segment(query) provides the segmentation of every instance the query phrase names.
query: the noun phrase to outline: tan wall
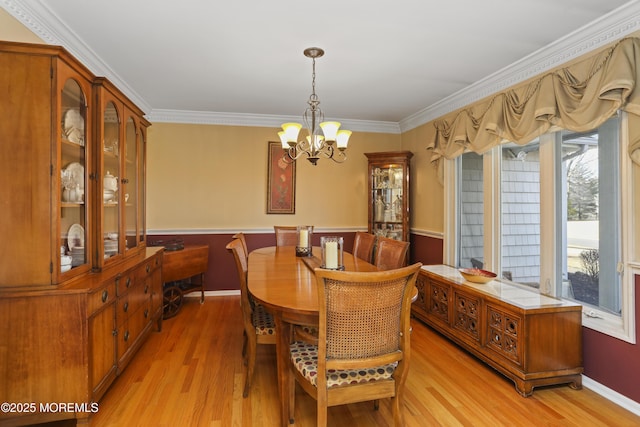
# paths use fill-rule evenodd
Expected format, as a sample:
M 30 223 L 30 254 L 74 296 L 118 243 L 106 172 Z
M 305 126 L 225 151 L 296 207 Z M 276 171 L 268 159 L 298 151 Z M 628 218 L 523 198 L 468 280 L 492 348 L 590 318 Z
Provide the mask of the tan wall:
M 364 152 L 399 150 L 401 135 L 354 132 L 349 144 L 347 161 L 341 165 L 322 158 L 315 167 L 302 158 L 297 165 L 296 211 L 294 215 L 266 215 L 267 165 L 267 142 L 277 140 L 276 128 L 154 123 L 149 130 L 147 153 L 148 192 L 147 197 L 147 228 L 152 231 L 193 229 L 198 230 L 231 230 L 270 229 L 275 224 L 312 224 L 319 228 L 352 228 L 365 229 L 367 225 L 367 161 Z
M 433 140 L 435 128 L 430 122 L 402 134 L 402 149 L 411 151 L 415 154 L 412 159 L 411 187 L 411 229 L 418 232 L 436 233 L 444 233 L 444 187 L 438 180 L 436 168 L 430 163 L 431 153 L 425 149 L 429 141 Z
M 42 43 L 42 40 L 2 8 L 0 8 L 0 40 L 20 42 L 38 43 Z

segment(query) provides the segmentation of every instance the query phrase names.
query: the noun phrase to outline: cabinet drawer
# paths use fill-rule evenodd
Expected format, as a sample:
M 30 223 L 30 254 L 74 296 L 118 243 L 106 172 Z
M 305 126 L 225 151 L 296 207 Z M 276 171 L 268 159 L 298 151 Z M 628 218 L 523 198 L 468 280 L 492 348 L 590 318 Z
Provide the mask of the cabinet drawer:
M 129 293 L 129 301 L 131 306 L 131 310 L 134 311 L 138 310 L 141 306 L 149 303 L 151 296 L 151 288 L 148 280 L 143 280 L 137 282 L 135 286 Z
M 89 316 L 111 302 L 115 300 L 116 294 L 115 282 L 111 282 L 111 283 L 99 288 L 94 292 L 90 293 L 88 297 L 88 304 Z
M 132 271 L 127 271 L 120 276 L 115 279 L 117 294 L 119 296 L 125 294 L 134 283 L 134 275 Z
M 136 269 L 136 273 L 135 276 L 136 280 L 143 280 L 149 276 L 158 269 L 162 267 L 162 257 L 156 256 L 146 261 Z
M 118 297 L 118 310 L 117 315 L 119 319 L 123 319 L 130 314 L 138 310 L 143 305 L 148 303 L 151 297 L 151 290 L 148 281 L 137 282 L 125 295 Z
M 148 301 L 143 305 L 129 317 L 129 329 L 134 339 L 138 339 L 138 338 L 142 332 L 150 322 L 151 316 L 150 301 Z
M 118 359 L 121 359 L 126 353 L 129 348 L 133 346 L 140 337 L 141 333 L 145 330 L 146 326 L 150 324 L 151 315 L 150 302 L 147 303 L 134 312 L 132 311 L 123 322 L 118 324 L 118 344 L 117 349 Z

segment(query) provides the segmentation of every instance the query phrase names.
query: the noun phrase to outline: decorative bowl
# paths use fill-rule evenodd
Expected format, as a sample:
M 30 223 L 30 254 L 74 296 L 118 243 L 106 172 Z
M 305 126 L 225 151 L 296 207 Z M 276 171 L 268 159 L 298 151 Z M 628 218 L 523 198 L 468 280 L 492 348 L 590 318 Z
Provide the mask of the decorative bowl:
M 460 273 L 466 280 L 474 283 L 485 284 L 495 279 L 497 276 L 495 273 L 485 270 L 474 268 L 463 268 L 459 269 Z

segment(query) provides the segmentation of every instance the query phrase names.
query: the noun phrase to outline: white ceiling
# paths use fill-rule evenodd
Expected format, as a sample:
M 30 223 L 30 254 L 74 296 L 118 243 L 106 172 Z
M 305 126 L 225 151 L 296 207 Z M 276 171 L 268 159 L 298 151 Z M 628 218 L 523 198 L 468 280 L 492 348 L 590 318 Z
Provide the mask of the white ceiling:
M 399 2 L 362 0 L 325 0 L 317 3 L 298 0 L 241 0 L 231 1 L 191 0 L 171 1 L 163 0 L 0 0 L 0 5 L 48 43 L 63 45 L 97 74 L 107 76 L 145 110 L 151 120 L 267 125 L 300 118 L 311 90 L 311 60 L 302 55 L 305 47 L 320 46 L 327 53 L 316 61 L 316 91 L 327 119 L 341 119 L 354 130 L 379 127 L 381 131 L 405 130 L 544 71 L 638 29 L 640 14 L 639 1 L 611 0 L 405 0 Z

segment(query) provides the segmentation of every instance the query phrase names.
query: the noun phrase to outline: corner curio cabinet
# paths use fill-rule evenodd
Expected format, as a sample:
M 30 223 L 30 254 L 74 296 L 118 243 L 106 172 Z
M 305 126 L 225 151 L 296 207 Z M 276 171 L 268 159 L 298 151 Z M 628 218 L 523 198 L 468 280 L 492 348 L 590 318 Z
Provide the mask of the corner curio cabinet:
M 145 242 L 145 168 L 147 123 L 143 112 L 106 79 L 94 75 L 62 47 L 46 45 L 0 41 L 0 177 L 4 190 L 0 203 L 0 317 L 0 402 L 70 402 L 76 404 L 98 402 L 154 329 L 161 330 L 163 248 L 147 248 Z M 85 425 L 92 414 L 90 406 L 87 411 L 68 412 L 12 411 L 0 412 L 0 425 L 27 425 L 72 418 Z
M 373 234 L 397 240 L 409 241 L 409 202 L 410 160 L 414 153 L 407 151 L 365 153 L 368 159 L 368 231 Z

